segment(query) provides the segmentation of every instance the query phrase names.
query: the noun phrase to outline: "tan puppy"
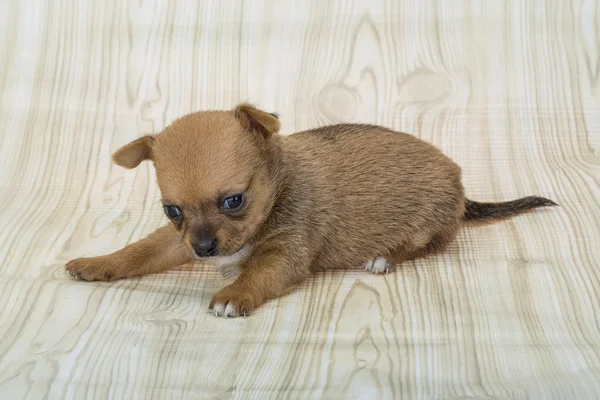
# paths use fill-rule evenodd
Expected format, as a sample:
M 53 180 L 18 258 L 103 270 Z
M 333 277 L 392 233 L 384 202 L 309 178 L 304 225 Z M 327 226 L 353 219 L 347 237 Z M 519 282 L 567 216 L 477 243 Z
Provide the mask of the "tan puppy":
M 242 103 L 235 110 L 198 112 L 179 119 L 159 134 L 144 136 L 122 147 L 113 156 L 114 162 L 126 168 L 134 168 L 146 159 L 154 162 L 165 211 L 171 223 L 142 240 L 110 255 L 72 260 L 65 267 L 77 279 L 106 281 L 159 272 L 199 259 L 216 264 L 225 275 L 238 276 L 234 282 L 214 295 L 210 307 L 217 316 L 233 317 L 245 315 L 268 300 L 283 295 L 312 273 L 319 270 L 362 266 L 373 273 L 388 272 L 390 266 L 442 250 L 455 236 L 460 226 L 467 220 L 487 220 L 505 218 L 536 207 L 556 205 L 552 201 L 536 196 L 503 203 L 476 203 L 465 198 L 459 167 L 435 147 L 415 137 L 377 126 L 344 124 L 324 127 L 287 136 L 276 135 L 280 126 L 277 116 Z

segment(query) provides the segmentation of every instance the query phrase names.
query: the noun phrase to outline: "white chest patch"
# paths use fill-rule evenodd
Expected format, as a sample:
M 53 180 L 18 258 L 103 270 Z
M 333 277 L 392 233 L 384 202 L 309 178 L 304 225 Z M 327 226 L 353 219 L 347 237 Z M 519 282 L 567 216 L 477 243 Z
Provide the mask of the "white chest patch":
M 225 278 L 234 278 L 240 275 L 241 271 L 241 263 L 247 258 L 251 251 L 253 246 L 249 244 L 246 244 L 237 252 L 229 256 L 219 257 L 211 257 L 206 259 L 206 262 L 215 266 Z

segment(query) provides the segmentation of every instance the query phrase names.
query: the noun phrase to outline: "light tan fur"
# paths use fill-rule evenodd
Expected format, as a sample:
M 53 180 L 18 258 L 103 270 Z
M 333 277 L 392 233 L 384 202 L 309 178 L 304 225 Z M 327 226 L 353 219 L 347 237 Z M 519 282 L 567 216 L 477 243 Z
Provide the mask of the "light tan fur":
M 413 136 L 377 126 L 348 124 L 329 126 L 285 136 L 277 135 L 280 125 L 277 116 L 257 109 L 248 104 L 241 104 L 233 110 L 197 112 L 176 120 L 161 133 L 142 137 L 122 147 L 112 156 L 116 164 L 132 169 L 145 160 L 153 161 L 164 204 L 177 206 L 181 211 L 180 218 L 141 241 L 110 255 L 72 260 L 65 266 L 73 276 L 86 280 L 112 280 L 162 271 L 195 259 L 194 246 L 204 237 L 215 238 L 217 257 L 239 260 L 241 273 L 234 282 L 214 295 L 210 306 L 217 316 L 245 316 L 268 300 L 283 295 L 315 271 L 338 268 L 355 268 L 361 265 L 374 272 L 387 272 L 389 265 L 399 263 L 443 250 L 466 219 L 475 220 L 513 215 L 534 207 L 555 204 L 548 200 L 534 197 L 498 204 L 478 203 L 465 199 L 460 168 L 435 147 Z M 223 197 L 245 192 L 245 203 L 240 212 L 232 213 L 222 208 Z M 242 249 L 251 249 L 247 255 Z

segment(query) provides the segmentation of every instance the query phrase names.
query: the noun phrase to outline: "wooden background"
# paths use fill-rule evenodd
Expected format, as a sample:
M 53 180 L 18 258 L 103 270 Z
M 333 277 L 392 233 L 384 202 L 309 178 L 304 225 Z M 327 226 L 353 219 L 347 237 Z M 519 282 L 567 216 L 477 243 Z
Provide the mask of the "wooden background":
M 0 4 L 0 393 L 2 399 L 124 398 L 129 399 L 233 398 L 454 399 L 600 399 L 600 5 L 596 0 L 434 1 L 383 0 L 243 1 L 80 1 L 4 0 Z M 531 194 L 548 196 L 562 205 L 556 210 L 545 210 L 486 227 L 466 227 L 447 253 L 405 266 L 384 278 L 356 270 L 317 275 L 289 296 L 268 304 L 246 319 L 219 320 L 206 311 L 212 294 L 228 282 L 207 265 L 188 266 L 163 274 L 109 284 L 74 281 L 65 276 L 62 265 L 71 258 L 107 253 L 138 239 L 165 222 L 150 163 L 130 172 L 110 164 L 110 152 L 141 134 L 158 131 L 175 118 L 194 109 L 229 108 L 246 99 L 281 114 L 284 134 L 341 120 L 375 123 L 412 133 L 439 146 L 463 167 L 468 196 L 482 201 L 503 200 Z

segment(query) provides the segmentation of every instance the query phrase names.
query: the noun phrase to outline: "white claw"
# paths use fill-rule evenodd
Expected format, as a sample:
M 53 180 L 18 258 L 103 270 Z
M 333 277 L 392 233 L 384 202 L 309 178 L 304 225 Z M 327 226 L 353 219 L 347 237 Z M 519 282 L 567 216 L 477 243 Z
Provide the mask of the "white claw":
M 213 311 L 215 316 L 224 316 L 225 310 L 226 309 L 224 304 L 220 303 L 216 303 L 213 307 Z

